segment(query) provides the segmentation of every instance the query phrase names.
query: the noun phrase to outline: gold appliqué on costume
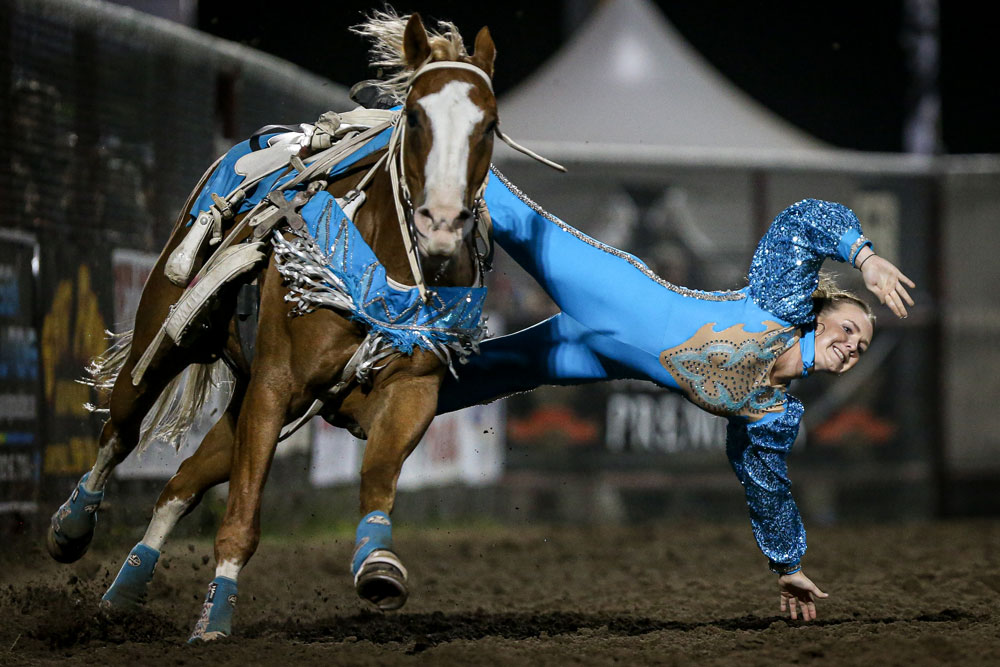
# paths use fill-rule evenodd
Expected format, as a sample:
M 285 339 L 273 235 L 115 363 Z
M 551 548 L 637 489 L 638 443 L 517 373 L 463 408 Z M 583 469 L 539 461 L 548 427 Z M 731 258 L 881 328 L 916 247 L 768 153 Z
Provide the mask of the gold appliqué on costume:
M 755 421 L 770 412 L 781 412 L 785 403 L 785 386 L 770 385 L 769 374 L 778 356 L 798 341 L 795 328 L 768 321 L 763 323 L 767 328 L 760 332 L 745 332 L 743 323 L 715 332 L 715 323 L 704 324 L 690 339 L 679 345 L 661 352 L 660 361 L 692 402 L 713 414 L 725 416 L 742 416 Z

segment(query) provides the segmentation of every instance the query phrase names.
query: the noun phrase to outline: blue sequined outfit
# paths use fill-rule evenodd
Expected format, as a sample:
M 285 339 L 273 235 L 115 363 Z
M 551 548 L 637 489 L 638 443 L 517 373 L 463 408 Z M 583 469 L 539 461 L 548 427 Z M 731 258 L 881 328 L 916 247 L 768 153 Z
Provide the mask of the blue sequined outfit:
M 803 410 L 801 403 L 770 381 L 770 371 L 777 357 L 805 337 L 809 344 L 800 345 L 806 367 L 812 366 L 814 320 L 811 298 L 822 262 L 828 257 L 852 263 L 862 247 L 868 243 L 853 212 L 840 204 L 806 199 L 780 213 L 760 242 L 753 257 L 746 289 L 728 292 L 704 292 L 676 286 L 656 276 L 638 258 L 598 242 L 542 210 L 493 169 L 485 194 L 497 241 L 540 285 L 562 310 L 558 315 L 517 333 L 484 342 L 478 354 L 442 387 L 438 412 L 446 412 L 543 385 L 566 385 L 625 378 L 649 380 L 683 395 L 698 406 L 729 419 L 727 457 L 745 489 L 754 536 L 773 568 L 784 571 L 796 567 L 806 548 L 805 530 L 791 494 L 785 459 L 797 433 Z

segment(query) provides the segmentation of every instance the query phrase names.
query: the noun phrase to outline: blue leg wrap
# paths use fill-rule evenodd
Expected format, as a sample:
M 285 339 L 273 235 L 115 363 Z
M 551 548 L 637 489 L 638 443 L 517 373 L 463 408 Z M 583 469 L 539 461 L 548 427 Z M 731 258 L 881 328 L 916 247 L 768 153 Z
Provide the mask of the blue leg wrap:
M 188 643 L 195 643 L 199 641 L 208 641 L 231 635 L 233 613 L 237 599 L 237 582 L 231 578 L 216 576 L 210 584 L 203 607 L 201 616 L 196 624 Z
M 81 479 L 68 500 L 62 505 L 52 517 L 52 526 L 57 536 L 71 540 L 76 540 L 92 532 L 96 523 L 96 513 L 104 495 L 103 490 L 95 493 L 88 492 L 84 487 L 84 483 L 89 477 L 89 471 Z
M 47 538 L 47 547 L 50 554 L 56 561 L 68 563 L 76 561 L 85 553 L 93 536 L 96 523 L 96 513 L 104 495 L 103 490 L 95 493 L 89 492 L 83 486 L 89 475 L 89 471 L 81 479 L 68 500 L 52 516 Z
M 351 564 L 352 575 L 356 575 L 365 559 L 374 551 L 380 549 L 392 549 L 391 521 L 388 515 L 381 511 L 374 511 L 362 518 L 358 525 L 356 533 L 356 545 Z
M 114 581 L 102 598 L 102 606 L 118 610 L 134 609 L 145 601 L 148 585 L 152 579 L 160 552 L 139 542 L 130 552 Z

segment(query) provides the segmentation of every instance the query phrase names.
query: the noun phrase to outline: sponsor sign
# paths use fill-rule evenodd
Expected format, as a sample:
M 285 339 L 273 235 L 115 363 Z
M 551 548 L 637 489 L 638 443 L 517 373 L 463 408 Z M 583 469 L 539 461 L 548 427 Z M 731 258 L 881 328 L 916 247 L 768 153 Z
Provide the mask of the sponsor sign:
M 40 374 L 39 345 L 36 324 L 36 287 L 38 260 L 36 241 L 29 235 L 0 229 L 0 512 L 34 512 L 38 495 L 41 467 L 41 421 L 39 413 Z
M 436 417 L 419 444 L 404 464 L 398 483 L 400 491 L 453 484 L 482 485 L 492 483 L 499 479 L 504 467 L 505 435 L 504 416 L 501 404 L 495 403 L 485 406 L 478 406 Z M 320 419 L 316 419 L 312 447 L 311 483 L 318 488 L 357 482 L 364 453 L 365 442 L 354 438 L 346 430 L 330 426 Z

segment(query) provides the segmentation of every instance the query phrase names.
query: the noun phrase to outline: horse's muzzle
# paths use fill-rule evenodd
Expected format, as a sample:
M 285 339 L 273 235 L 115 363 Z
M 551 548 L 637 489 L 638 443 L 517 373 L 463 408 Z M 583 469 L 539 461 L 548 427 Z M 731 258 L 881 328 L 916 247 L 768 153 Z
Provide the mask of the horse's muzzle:
M 421 206 L 414 213 L 414 227 L 417 233 L 417 241 L 421 250 L 428 256 L 447 257 L 454 255 L 462 246 L 465 236 L 472 227 L 474 216 L 468 207 L 439 207 L 432 209 L 427 206 Z

